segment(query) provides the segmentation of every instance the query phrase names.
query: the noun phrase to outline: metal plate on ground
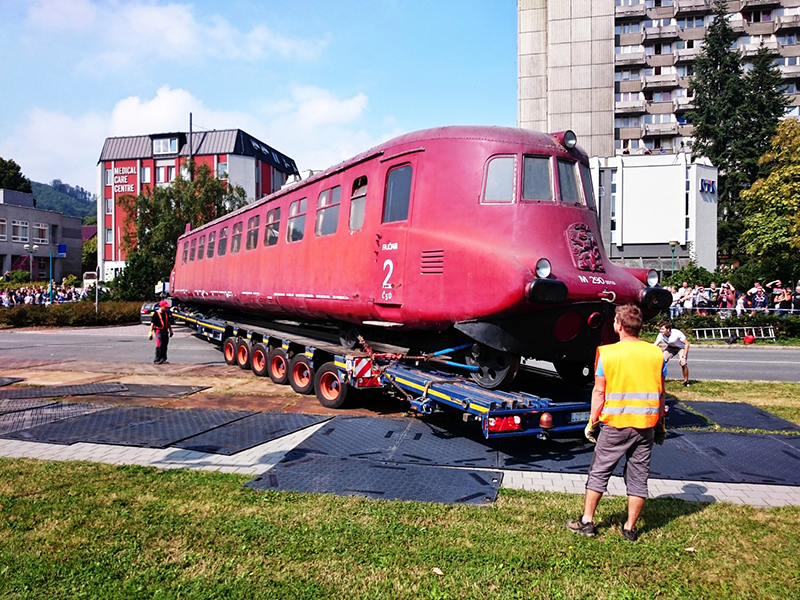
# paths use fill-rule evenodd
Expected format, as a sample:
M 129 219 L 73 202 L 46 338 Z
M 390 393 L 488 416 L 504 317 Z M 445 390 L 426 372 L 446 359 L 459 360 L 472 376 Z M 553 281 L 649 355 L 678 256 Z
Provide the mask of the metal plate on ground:
M 118 396 L 129 397 L 160 398 L 178 398 L 204 390 L 211 386 L 185 386 L 163 385 L 135 384 L 124 383 L 126 389 L 115 392 L 114 395 Z
M 118 383 L 91 383 L 93 384 L 54 386 L 0 389 L 0 399 L 46 398 L 68 396 L 76 396 L 98 394 L 106 394 L 127 390 L 125 385 Z
M 716 459 L 716 456 L 695 443 L 693 432 L 687 432 L 669 431 L 667 439 L 664 444 L 653 448 L 651 462 L 651 477 L 661 479 L 700 481 L 712 481 L 730 483 L 743 481 L 741 476 L 727 468 L 725 464 Z M 709 435 L 719 435 L 713 432 Z
M 449 422 L 447 430 L 427 420 L 403 418 L 335 417 L 295 449 L 306 454 L 388 461 L 417 464 L 496 468 L 496 453 L 492 443 L 482 439 L 476 426 L 471 428 L 474 438 L 463 437 L 464 429 L 456 422 Z
M 692 412 L 678 403 L 674 403 L 670 406 L 666 423 L 669 429 L 688 428 L 704 428 L 711 427 L 711 424 L 704 418 Z
M 343 496 L 358 496 L 376 499 L 395 500 L 407 500 L 455 504 L 487 505 L 493 503 L 502 480 L 502 473 L 496 472 L 402 464 L 380 461 L 369 461 L 292 452 L 287 455 L 286 459 L 262 475 L 247 483 L 247 487 L 259 490 L 272 489 L 316 493 L 330 493 Z
M 6 386 L 23 381 L 23 379 L 21 378 L 7 377 L 0 377 L 0 387 Z
M 28 410 L 45 406 L 56 404 L 58 402 L 51 400 L 14 399 L 0 399 L 0 415 L 10 413 Z
M 498 444 L 498 466 L 501 468 L 528 471 L 546 471 L 568 473 L 588 473 L 588 468 L 594 452 L 595 445 L 582 438 L 578 439 L 558 439 L 540 440 L 529 437 L 524 438 L 506 438 L 497 440 Z
M 0 437 L 33 441 L 41 440 L 27 438 L 24 431 L 40 427 L 45 427 L 50 424 L 106 410 L 111 407 L 81 403 L 49 402 L 30 400 L 20 400 L 15 402 L 26 402 L 30 404 L 28 408 L 0 415 Z
M 732 428 L 759 429 L 769 431 L 795 431 L 800 432 L 800 427 L 759 408 L 746 403 L 708 402 L 686 402 L 692 409 L 710 419 L 721 427 Z
M 101 412 L 36 427 L 6 436 L 10 438 L 61 444 L 69 444 L 80 442 L 101 443 L 142 447 L 161 448 L 252 414 L 252 412 L 196 409 L 179 410 L 148 407 L 113 407 Z
M 290 434 L 331 418 L 323 415 L 311 415 L 296 413 L 284 413 L 266 412 L 251 415 L 173 444 L 176 447 L 200 452 L 231 455 L 244 450 Z

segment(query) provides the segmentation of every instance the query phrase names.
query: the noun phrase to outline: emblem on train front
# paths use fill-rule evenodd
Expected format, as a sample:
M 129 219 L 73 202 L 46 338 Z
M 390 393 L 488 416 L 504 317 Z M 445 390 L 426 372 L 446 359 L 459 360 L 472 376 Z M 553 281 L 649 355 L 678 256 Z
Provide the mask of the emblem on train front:
M 603 264 L 599 246 L 596 239 L 586 223 L 574 223 L 567 228 L 566 234 L 570 247 L 572 257 L 575 265 L 579 270 L 595 272 L 604 272 Z

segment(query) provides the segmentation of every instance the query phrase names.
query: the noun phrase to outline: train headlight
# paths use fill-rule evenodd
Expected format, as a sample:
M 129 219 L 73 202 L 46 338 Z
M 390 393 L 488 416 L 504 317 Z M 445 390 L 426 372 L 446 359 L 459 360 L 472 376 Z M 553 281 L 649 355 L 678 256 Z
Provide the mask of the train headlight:
M 542 258 L 537 261 L 535 270 L 536 276 L 543 279 L 549 277 L 551 273 L 551 264 L 549 260 L 545 258 Z
M 570 130 L 564 131 L 564 139 L 563 144 L 569 149 L 574 148 L 577 144 L 577 137 L 575 133 Z
M 648 271 L 646 281 L 648 286 L 655 287 L 659 282 L 659 278 L 658 273 L 652 269 Z

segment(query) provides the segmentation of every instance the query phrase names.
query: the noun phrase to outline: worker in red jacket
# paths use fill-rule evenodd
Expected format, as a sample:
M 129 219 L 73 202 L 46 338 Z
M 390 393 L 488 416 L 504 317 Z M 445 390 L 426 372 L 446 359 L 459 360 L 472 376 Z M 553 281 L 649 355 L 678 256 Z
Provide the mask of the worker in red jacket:
M 667 371 L 661 349 L 638 338 L 643 323 L 640 309 L 632 304 L 617 307 L 613 326 L 620 339 L 619 343 L 598 347 L 590 416 L 585 432 L 587 438 L 597 444 L 590 468 L 586 487 L 583 513 L 577 520 L 568 520 L 565 526 L 573 532 L 592 537 L 596 534 L 593 515 L 602 496 L 606 491 L 610 476 L 623 456 L 627 458 L 624 475 L 628 499 L 628 514 L 621 533 L 627 541 L 636 541 L 638 534 L 635 526 L 648 494 L 647 480 L 649 476 L 652 447 L 654 443 L 663 443 L 666 433 L 663 420 L 665 415 L 664 379 Z
M 153 313 L 150 328 L 148 335 L 148 339 L 152 339 L 155 332 L 156 340 L 156 346 L 154 364 L 163 364 L 167 363 L 167 350 L 169 338 L 174 334 L 171 326 L 168 308 L 170 304 L 165 300 L 160 301 L 158 310 Z

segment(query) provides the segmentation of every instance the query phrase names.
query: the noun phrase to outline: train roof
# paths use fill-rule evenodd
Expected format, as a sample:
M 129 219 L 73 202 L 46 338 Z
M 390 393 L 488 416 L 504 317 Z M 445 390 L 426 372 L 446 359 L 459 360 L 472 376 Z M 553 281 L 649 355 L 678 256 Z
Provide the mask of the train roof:
M 333 174 L 380 155 L 390 154 L 392 149 L 430 141 L 449 140 L 464 140 L 497 142 L 535 147 L 552 152 L 563 152 L 566 156 L 569 152 L 553 135 L 537 131 L 517 128 L 494 126 L 444 126 L 411 132 L 391 139 L 353 157 L 279 190 L 254 202 L 194 229 L 180 237 L 214 225 L 219 221 L 228 219 L 251 208 L 271 201 L 286 194 L 310 185 Z M 579 146 L 571 152 L 586 161 L 587 155 Z

